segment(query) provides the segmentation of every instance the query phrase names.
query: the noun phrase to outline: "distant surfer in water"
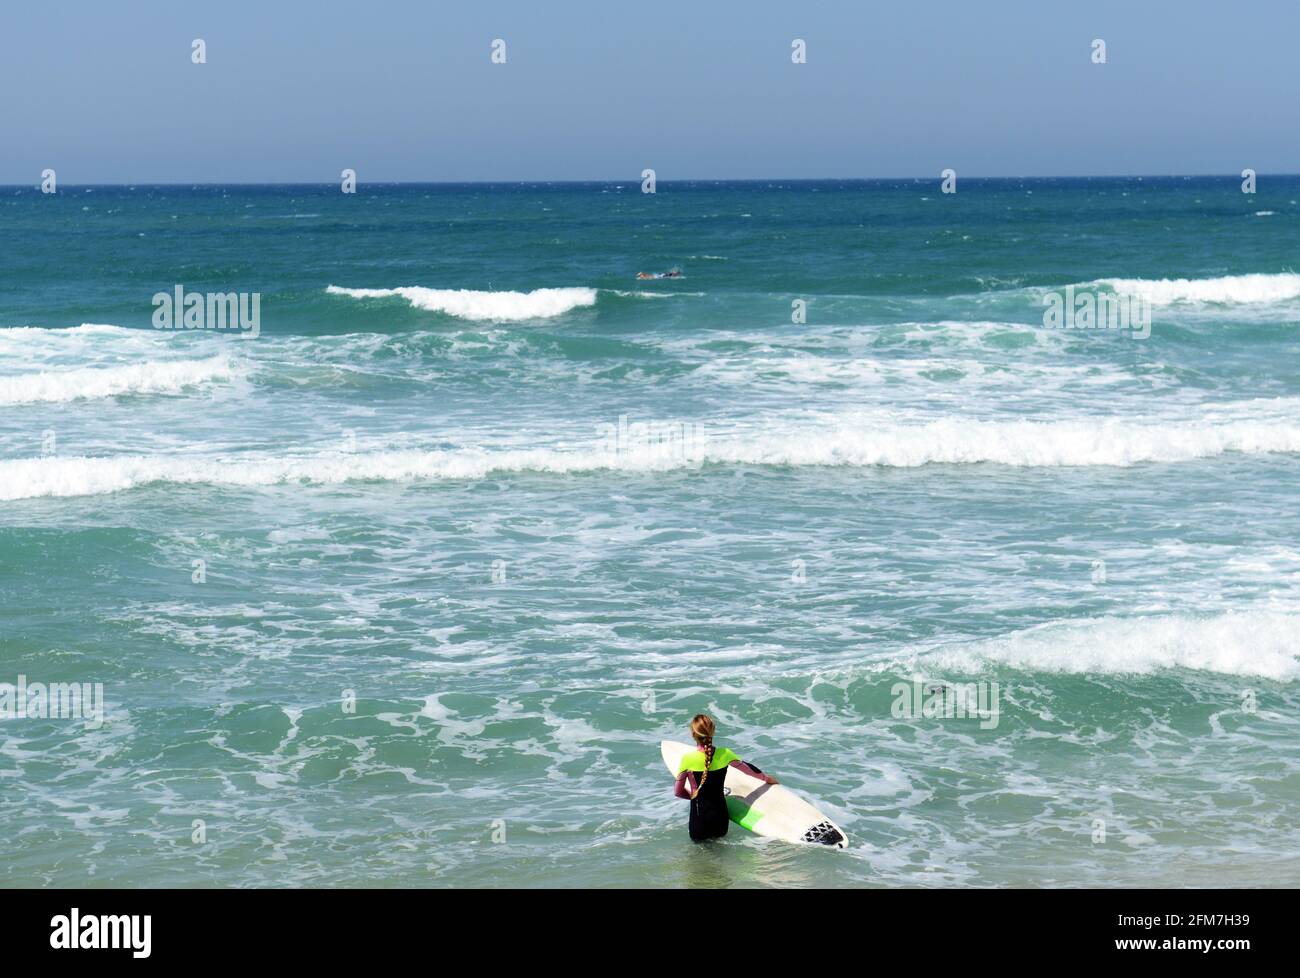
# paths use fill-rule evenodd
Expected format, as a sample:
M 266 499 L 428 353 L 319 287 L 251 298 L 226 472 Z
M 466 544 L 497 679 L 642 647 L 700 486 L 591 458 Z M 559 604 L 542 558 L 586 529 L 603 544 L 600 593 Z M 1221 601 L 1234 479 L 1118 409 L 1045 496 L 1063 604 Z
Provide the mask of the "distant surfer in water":
M 778 784 L 777 780 L 742 760 L 728 748 L 714 748 L 715 721 L 701 713 L 693 718 L 690 727 L 697 749 L 683 756 L 674 787 L 675 796 L 690 800 L 689 834 L 693 841 L 702 841 L 727 835 L 729 819 L 724 790 L 727 768 L 733 766 L 747 774 L 769 784 Z
M 680 268 L 675 267 L 669 271 L 661 273 L 655 273 L 639 272 L 636 279 L 653 279 L 676 278 L 684 277 Z

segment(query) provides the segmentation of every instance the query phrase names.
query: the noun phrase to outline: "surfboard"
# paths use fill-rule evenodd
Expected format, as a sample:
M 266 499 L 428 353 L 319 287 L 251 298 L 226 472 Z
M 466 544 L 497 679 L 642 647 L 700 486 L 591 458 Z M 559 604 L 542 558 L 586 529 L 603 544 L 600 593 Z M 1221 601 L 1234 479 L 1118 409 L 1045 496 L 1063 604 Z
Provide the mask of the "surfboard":
M 783 785 L 770 785 L 733 767 L 727 770 L 724 790 L 731 820 L 756 834 L 794 843 L 822 845 L 842 849 L 847 848 L 847 836 L 838 826 L 811 804 Z M 669 771 L 674 777 L 678 774 L 682 757 L 696 748 L 683 743 L 664 740 L 661 744 L 661 755 Z

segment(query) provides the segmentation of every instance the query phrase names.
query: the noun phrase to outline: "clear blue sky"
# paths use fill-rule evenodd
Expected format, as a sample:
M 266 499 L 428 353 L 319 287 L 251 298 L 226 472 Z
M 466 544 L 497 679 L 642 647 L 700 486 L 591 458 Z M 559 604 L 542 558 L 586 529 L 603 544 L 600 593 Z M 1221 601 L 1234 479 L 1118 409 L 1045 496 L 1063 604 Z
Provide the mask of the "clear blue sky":
M 1198 0 L 1024 0 L 877 2 L 866 0 L 706 0 L 627 3 L 616 0 L 369 0 L 362 2 L 83 0 L 46 4 L 14 2 L 0 16 L 0 183 L 35 185 L 43 168 L 55 168 L 61 182 L 330 182 L 351 166 L 363 181 L 628 179 L 653 166 L 662 180 L 693 178 L 935 176 L 947 166 L 964 176 L 1185 173 L 1300 172 L 1300 2 L 1288 0 L 1239 4 Z M 198 36 L 208 44 L 208 64 L 192 65 L 189 44 Z M 1094 66 L 1089 58 L 1093 37 L 1107 41 L 1108 64 Z M 808 64 L 791 64 L 790 41 L 807 40 Z M 490 64 L 490 43 L 506 39 L 508 64 Z

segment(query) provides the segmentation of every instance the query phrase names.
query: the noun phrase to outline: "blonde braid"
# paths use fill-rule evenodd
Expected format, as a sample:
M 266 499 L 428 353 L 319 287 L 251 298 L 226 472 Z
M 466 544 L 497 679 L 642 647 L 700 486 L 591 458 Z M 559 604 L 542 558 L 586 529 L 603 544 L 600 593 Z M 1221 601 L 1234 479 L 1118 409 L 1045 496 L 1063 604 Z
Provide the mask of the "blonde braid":
M 714 746 L 709 738 L 702 743 L 701 748 L 705 755 L 705 766 L 699 784 L 691 794 L 691 799 L 694 800 L 699 793 L 707 780 L 709 770 L 715 751 Z
M 706 781 L 715 751 L 713 744 L 713 736 L 716 731 L 716 726 L 713 720 L 706 714 L 697 714 L 691 722 L 691 733 L 701 751 L 705 756 L 705 765 L 699 784 L 692 793 L 690 797 L 694 800 Z

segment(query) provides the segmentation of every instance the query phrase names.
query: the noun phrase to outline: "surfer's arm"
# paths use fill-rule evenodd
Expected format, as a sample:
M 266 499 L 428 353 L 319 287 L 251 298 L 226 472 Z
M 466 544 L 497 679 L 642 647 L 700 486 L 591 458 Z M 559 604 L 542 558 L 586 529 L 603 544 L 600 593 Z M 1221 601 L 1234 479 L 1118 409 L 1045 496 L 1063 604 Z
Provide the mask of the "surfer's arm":
M 755 766 L 738 759 L 730 762 L 729 766 L 734 767 L 746 774 L 759 780 L 771 784 L 775 784 L 779 783 L 775 777 L 765 774 Z
M 687 799 L 691 798 L 694 787 L 694 782 L 689 771 L 683 771 L 679 773 L 675 782 L 674 791 L 675 797 Z M 691 780 L 690 788 L 687 785 L 687 780 Z

